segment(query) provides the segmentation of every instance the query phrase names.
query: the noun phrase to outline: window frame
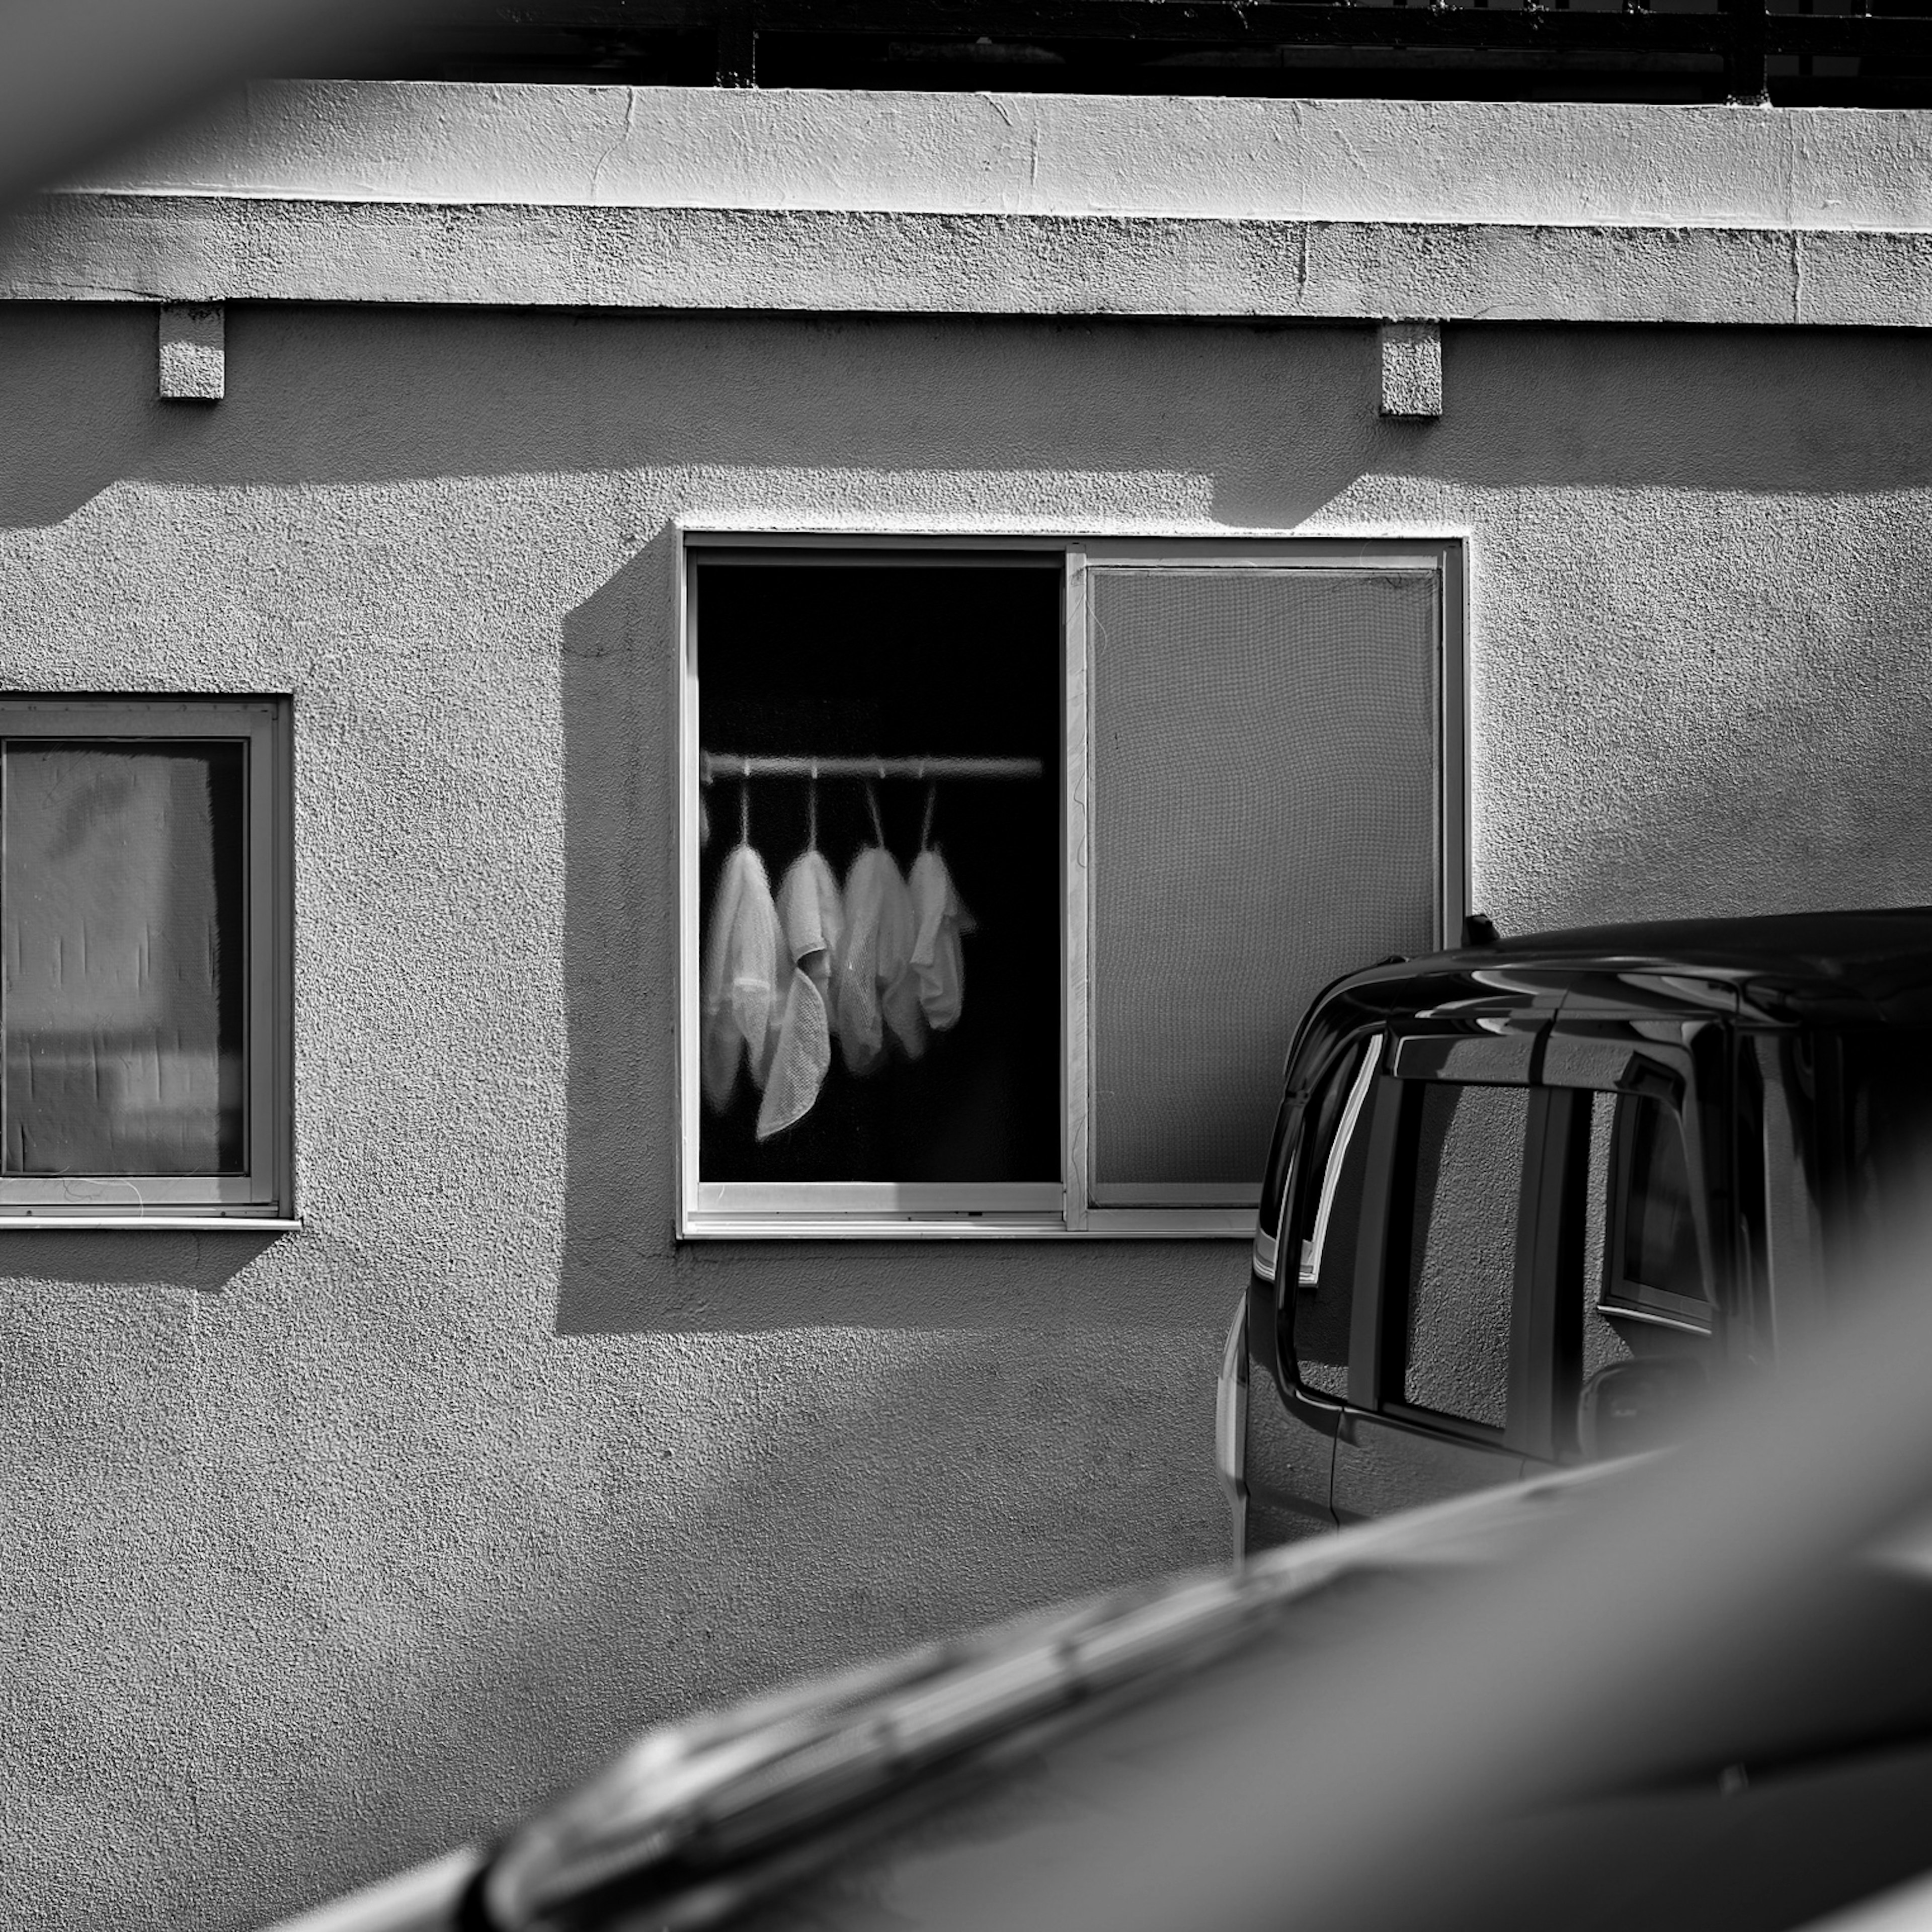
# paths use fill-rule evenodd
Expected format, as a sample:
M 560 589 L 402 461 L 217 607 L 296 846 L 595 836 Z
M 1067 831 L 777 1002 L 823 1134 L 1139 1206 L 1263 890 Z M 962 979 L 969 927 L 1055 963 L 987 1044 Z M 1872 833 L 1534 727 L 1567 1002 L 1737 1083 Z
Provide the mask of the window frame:
M 291 703 L 285 695 L 170 697 L 110 694 L 0 694 L 0 744 L 40 739 L 152 742 L 172 739 L 242 740 L 247 747 L 244 869 L 248 958 L 245 1030 L 248 1070 L 244 1138 L 247 1162 L 241 1174 L 200 1176 L 0 1176 L 0 1228 L 113 1227 L 163 1223 L 178 1228 L 291 1228 L 297 1225 L 292 1187 L 292 835 Z
M 676 991 L 677 1151 L 676 1234 L 680 1240 L 862 1238 L 1210 1238 L 1251 1241 L 1257 1220 L 1254 1200 L 1236 1202 L 1220 1186 L 1112 1186 L 1097 1199 L 1088 1168 L 1091 1092 L 1089 573 L 1104 568 L 1412 568 L 1437 575 L 1442 624 L 1438 716 L 1436 944 L 1451 944 L 1468 908 L 1467 534 L 1461 532 L 1218 538 L 1186 534 L 1102 535 L 997 530 L 762 530 L 738 524 L 678 525 L 671 569 L 678 897 Z M 700 1175 L 699 795 L 698 569 L 724 552 L 739 562 L 961 566 L 1052 558 L 1061 572 L 1062 765 L 1058 784 L 1063 913 L 1060 928 L 1061 1174 L 1057 1183 L 920 1187 L 875 1183 L 705 1183 Z

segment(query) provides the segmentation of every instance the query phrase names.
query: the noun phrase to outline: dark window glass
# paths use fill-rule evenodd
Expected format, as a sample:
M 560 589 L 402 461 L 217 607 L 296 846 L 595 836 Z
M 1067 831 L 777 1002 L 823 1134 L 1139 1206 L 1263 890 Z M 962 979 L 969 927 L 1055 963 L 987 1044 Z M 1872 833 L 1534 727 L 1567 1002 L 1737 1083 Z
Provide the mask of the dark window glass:
M 958 940 L 964 975 L 955 1016 L 943 1025 L 916 1016 L 914 990 L 898 1006 L 883 988 L 877 1054 L 855 1050 L 858 1030 L 841 1033 L 835 969 L 827 962 L 830 1065 L 800 1118 L 760 1138 L 760 1106 L 772 1074 L 742 1060 L 722 1097 L 713 1081 L 702 1111 L 700 1174 L 706 1182 L 1054 1183 L 1061 1174 L 1060 814 L 1063 666 L 1060 570 L 1028 566 L 747 562 L 720 560 L 698 567 L 698 656 L 701 744 L 714 752 L 784 756 L 1034 758 L 1042 767 L 1038 779 L 874 784 L 884 844 L 902 876 L 910 873 L 929 830 L 971 923 Z M 802 777 L 719 782 L 704 795 L 708 836 L 700 855 L 701 945 L 708 946 L 719 884 L 744 826 L 774 895 L 812 837 L 813 785 Z M 878 839 L 864 781 L 821 777 L 816 786 L 816 844 L 843 892 L 856 856 Z
M 1602 1299 L 1607 1310 L 1629 1310 L 1708 1329 L 1712 1315 L 1712 1295 L 1698 1239 L 1697 1209 L 1682 1122 L 1676 1108 L 1660 1097 L 1625 1094 L 1617 1099 L 1616 1147 L 1609 1214 L 1612 1247 Z
M 1588 1136 L 1581 1244 L 1581 1318 L 1576 1328 L 1561 1322 L 1554 1426 L 1558 1454 L 1602 1458 L 1657 1446 L 1681 1436 L 1708 1390 L 1711 1313 L 1697 1251 L 1688 1161 L 1679 1116 L 1666 1102 L 1652 1096 L 1595 1091 L 1576 1119 Z M 1646 1270 L 1658 1286 L 1637 1277 Z
M 1840 1036 L 1845 1088 L 1847 1232 L 1856 1234 L 1916 1227 L 1926 1200 L 1932 1196 L 1932 1030 L 1901 1027 L 1849 1031 Z
M 1499 1430 L 1506 1424 L 1516 1246 L 1528 1098 L 1526 1089 L 1430 1083 L 1410 1101 L 1420 1111 L 1406 1276 L 1403 1401 L 1411 1406 Z
M 1700 1302 L 1707 1299 L 1698 1246 L 1684 1138 L 1675 1112 L 1659 1100 L 1634 1100 L 1624 1225 L 1623 1262 L 1626 1284 Z
M 240 1172 L 244 1162 L 246 974 L 244 890 L 246 747 L 234 742 L 47 740 L 13 742 L 4 750 L 0 926 L 4 926 L 4 1171 L 15 1175 L 184 1176 Z

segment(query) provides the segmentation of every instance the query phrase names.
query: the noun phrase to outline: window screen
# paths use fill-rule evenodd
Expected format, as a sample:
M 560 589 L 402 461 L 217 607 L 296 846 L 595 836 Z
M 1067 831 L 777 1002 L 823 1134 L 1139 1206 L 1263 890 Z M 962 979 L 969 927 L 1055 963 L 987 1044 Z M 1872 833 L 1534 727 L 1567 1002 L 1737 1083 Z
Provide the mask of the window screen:
M 1090 570 L 1092 1180 L 1096 1201 L 1252 1199 L 1265 1156 L 1283 1057 L 1300 1014 L 1323 984 L 1382 956 L 1428 950 L 1436 941 L 1439 882 L 1441 598 L 1433 572 L 1251 567 L 1096 567 Z

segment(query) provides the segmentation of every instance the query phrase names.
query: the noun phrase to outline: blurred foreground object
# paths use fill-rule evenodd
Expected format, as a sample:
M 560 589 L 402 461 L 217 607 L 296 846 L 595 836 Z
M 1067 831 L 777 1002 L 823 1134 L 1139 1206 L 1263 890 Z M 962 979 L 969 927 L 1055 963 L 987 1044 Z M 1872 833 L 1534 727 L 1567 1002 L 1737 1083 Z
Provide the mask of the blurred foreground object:
M 428 1928 L 874 1927 L 1262 1928 L 1792 1928 L 1901 1882 L 1932 1862 L 1932 1537 L 1923 1522 L 1932 1473 L 1932 1306 L 1922 1237 L 1885 1257 L 1838 1335 L 1676 1450 L 1490 1492 L 1278 1551 L 1240 1571 L 1120 1594 L 648 1735 L 613 1768 L 512 1834 L 470 1886 L 462 1862 L 406 1917 L 370 1894 L 286 1924 L 282 1932 L 428 1932 Z
M 406 0 L 384 6 L 374 0 L 10 0 L 0 8 L 0 206 L 60 177 L 92 158 L 137 141 L 175 116 L 238 80 L 268 73 L 326 72 L 401 34 L 422 9 Z M 442 6 L 443 16 L 466 10 Z
M 1932 1861 L 1932 1238 L 1922 1131 L 1932 956 L 1926 914 L 1851 915 L 1869 954 L 1859 969 L 1786 970 L 1607 950 L 1600 933 L 1490 944 L 1435 973 L 1432 1030 L 1348 1041 L 1333 1087 L 1339 1138 L 1378 1090 L 1412 1128 L 1403 1081 L 1460 1076 L 1478 1093 L 1547 1082 L 1545 1122 L 1577 1124 L 1576 1094 L 1605 1094 L 1606 1144 L 1552 1129 L 1547 1162 L 1523 1158 L 1520 1172 L 1678 1175 L 1632 1198 L 1702 1203 L 1687 1214 L 1632 1211 L 1599 1233 L 1611 1312 L 1726 1346 L 1708 1400 L 1683 1401 L 1686 1353 L 1635 1355 L 1592 1389 L 1574 1362 L 1566 1455 L 1614 1451 L 1662 1410 L 1688 1437 L 1672 1449 L 1545 1474 L 1274 1551 L 1233 1574 L 1190 1576 L 1082 1604 L 648 1734 L 614 1766 L 507 1837 L 280 1928 L 280 1932 L 577 1932 L 708 1927 L 1220 1928 L 1646 1928 L 1646 1932 L 1784 1932 L 1864 1902 L 1887 1932 L 1918 1894 L 1884 1898 Z M 1570 939 L 1592 956 L 1581 1003 L 1574 964 L 1522 956 Z M 1303 1204 L 1324 1226 L 1340 1211 L 1311 1165 Z M 1742 1069 L 1750 1108 L 1712 1104 Z M 1294 1196 L 1280 1134 L 1269 1185 Z M 1738 1208 L 1740 1174 L 1758 1192 L 1757 1218 Z M 1241 1403 L 1223 1400 L 1222 1436 L 1234 1438 Z M 1342 983 L 1394 986 L 1407 968 Z

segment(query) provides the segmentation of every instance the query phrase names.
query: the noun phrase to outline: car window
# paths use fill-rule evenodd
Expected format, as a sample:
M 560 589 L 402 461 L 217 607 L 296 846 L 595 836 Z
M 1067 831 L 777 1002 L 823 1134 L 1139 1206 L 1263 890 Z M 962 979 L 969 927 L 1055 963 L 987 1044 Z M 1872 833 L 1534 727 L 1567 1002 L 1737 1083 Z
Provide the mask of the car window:
M 1523 1088 L 1426 1083 L 1410 1100 L 1418 1112 L 1414 1172 L 1406 1179 L 1408 1204 L 1400 1400 L 1407 1406 L 1499 1431 L 1507 1424 L 1519 1220 L 1529 1095 Z
M 1900 1226 L 1914 1226 L 1932 1184 L 1932 1030 L 1901 1027 L 1848 1030 L 1841 1036 L 1845 1094 L 1844 1152 L 1850 1229 L 1855 1235 L 1880 1234 Z
M 1602 1304 L 1609 1252 L 1610 1192 L 1616 1095 L 1598 1091 L 1588 1096 L 1590 1106 L 1583 1120 L 1588 1137 L 1583 1217 L 1582 1258 L 1580 1280 L 1561 1285 L 1559 1292 L 1581 1298 L 1579 1379 L 1583 1384 L 1611 1363 L 1628 1359 L 1633 1352 L 1615 1322 L 1605 1314 Z
M 1709 1328 L 1713 1299 L 1698 1230 L 1692 1182 L 1682 1126 L 1676 1107 L 1654 1095 L 1625 1094 L 1615 1097 L 1610 1184 L 1610 1246 L 1601 1300 L 1612 1311 Z
M 1761 1142 L 1755 1150 L 1745 1148 L 1740 1182 L 1748 1214 L 1761 1240 L 1760 1286 L 1768 1293 L 1776 1347 L 1780 1352 L 1822 1332 L 1826 1315 L 1823 1232 L 1820 1189 L 1823 1174 L 1818 1140 L 1816 1044 L 1810 1036 L 1793 1033 L 1756 1035 L 1740 1063 L 1741 1082 L 1762 1122 Z
M 1716 1316 L 1705 1242 L 1700 1240 L 1694 1179 L 1679 1113 L 1670 1101 L 1654 1094 L 1594 1091 L 1580 1118 L 1588 1135 L 1580 1280 L 1561 1282 L 1557 1292 L 1580 1304 L 1575 1327 L 1559 1324 L 1558 1400 L 1553 1421 L 1558 1454 L 1603 1456 L 1656 1446 L 1680 1434 L 1708 1390 Z
M 1296 1220 L 1282 1252 L 1298 1256 L 1292 1344 L 1298 1379 L 1312 1390 L 1336 1397 L 1346 1394 L 1355 1266 L 1368 1136 L 1369 1097 L 1382 1056 L 1382 1039 L 1377 1034 L 1359 1043 L 1343 1056 L 1312 1103 L 1300 1169 L 1305 1177 L 1295 1208 Z
M 1674 1112 L 1654 1099 L 1640 1099 L 1633 1106 L 1629 1171 L 1622 1210 L 1624 1225 L 1622 1250 L 1626 1275 L 1638 1293 L 1650 1291 L 1700 1302 L 1707 1298 L 1693 1213 L 1687 1155 L 1682 1130 Z

